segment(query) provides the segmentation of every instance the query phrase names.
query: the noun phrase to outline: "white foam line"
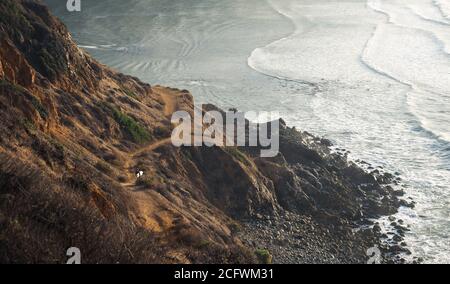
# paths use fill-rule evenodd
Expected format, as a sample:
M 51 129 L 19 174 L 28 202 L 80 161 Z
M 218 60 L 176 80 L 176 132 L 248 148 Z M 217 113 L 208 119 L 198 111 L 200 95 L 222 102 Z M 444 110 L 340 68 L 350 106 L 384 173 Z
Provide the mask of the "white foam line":
M 402 80 L 398 78 L 394 75 L 375 66 L 369 63 L 367 59 L 367 54 L 372 44 L 379 29 L 386 25 L 390 24 L 397 25 L 391 21 L 391 16 L 380 8 L 372 5 L 375 4 L 380 4 L 380 0 L 368 0 L 368 6 L 373 9 L 377 12 L 381 13 L 387 16 L 387 20 L 386 23 L 381 24 L 376 27 L 372 36 L 368 41 L 361 56 L 361 62 L 369 68 L 379 74 L 386 77 L 396 81 L 401 84 L 406 86 L 410 88 L 410 90 L 407 94 L 407 104 L 409 108 L 410 113 L 416 117 L 419 124 L 421 128 L 428 132 L 439 140 L 450 142 L 450 141 L 446 135 L 441 135 L 441 133 L 435 133 L 429 126 L 426 118 L 416 112 L 413 107 L 410 103 L 410 97 L 414 92 L 418 93 L 422 93 L 427 92 L 438 95 L 443 95 L 441 94 L 430 90 L 422 91 L 418 86 L 413 83 L 406 80 Z M 408 27 L 401 26 L 401 27 L 408 28 Z
M 299 79 L 294 79 L 278 75 L 268 73 L 258 68 L 252 63 L 252 59 L 258 51 L 269 47 L 270 46 L 278 43 L 288 39 L 298 33 L 298 26 L 292 18 L 292 17 L 280 10 L 275 7 L 271 0 L 266 0 L 269 6 L 277 13 L 286 18 L 291 22 L 293 27 L 293 31 L 287 36 L 281 38 L 268 44 L 263 47 L 259 47 L 253 50 L 251 54 L 247 60 L 247 65 L 252 69 L 263 75 L 283 81 L 290 82 L 307 85 L 314 87 L 318 86 L 314 83 Z
M 444 18 L 449 19 L 450 19 L 450 15 L 446 14 L 446 11 L 444 11 L 443 5 L 441 1 L 437 0 L 435 0 L 431 3 L 437 7 Z
M 391 24 L 399 27 L 408 29 L 415 30 L 425 33 L 432 36 L 438 43 L 441 47 L 441 51 L 450 56 L 450 53 L 445 43 L 431 31 L 410 27 L 398 24 L 393 21 L 390 14 L 379 7 L 375 6 L 381 4 L 381 0 L 368 0 L 367 4 L 369 8 L 370 8 L 377 12 L 387 16 L 387 20 L 386 23 L 381 24 L 376 27 L 372 36 L 367 42 L 362 54 L 361 59 L 362 63 L 374 71 L 381 75 L 385 76 L 398 82 L 404 85 L 411 87 L 419 91 L 421 90 L 414 83 L 400 79 L 386 71 L 380 69 L 370 64 L 367 60 L 367 54 L 372 42 L 374 41 L 378 30 L 380 29 L 382 25 Z M 440 94 L 433 91 L 427 90 L 428 91 L 436 94 Z
M 411 5 L 407 6 L 414 14 L 415 15 L 426 21 L 431 22 L 440 25 L 450 26 L 450 22 L 444 17 L 443 17 L 444 19 L 443 20 L 439 20 L 428 17 L 421 14 L 417 10 L 414 6 Z
M 423 20 L 429 22 L 436 24 L 445 26 L 449 26 L 450 24 L 444 17 L 444 20 L 439 20 L 430 18 L 423 15 L 418 12 L 414 7 L 415 6 L 407 6 L 407 8 L 413 12 L 413 14 L 417 16 Z
M 381 8 L 381 1 L 379 0 L 368 0 L 367 5 L 370 8 L 377 12 L 387 16 L 388 20 L 387 22 L 390 24 L 396 25 L 396 26 L 404 28 L 417 30 L 431 35 L 438 43 L 441 47 L 441 50 L 448 55 L 450 55 L 450 50 L 449 48 L 443 40 L 439 38 L 440 37 L 433 32 L 432 31 L 419 28 L 416 28 L 403 25 L 397 23 L 393 20 L 391 15 L 387 12 Z M 437 21 L 436 20 L 428 19 L 416 14 L 410 7 L 406 7 L 409 9 L 416 15 L 423 19 L 423 20 L 436 24 L 444 26 L 448 26 L 450 24 L 446 23 Z
M 361 61 L 369 68 L 379 74 L 387 77 L 397 82 L 410 88 L 410 91 L 406 95 L 410 113 L 417 118 L 417 122 L 419 123 L 420 127 L 431 134 L 439 140 L 443 140 L 449 142 L 450 140 L 447 140 L 448 137 L 436 133 L 427 125 L 426 120 L 427 119 L 420 115 L 413 109 L 413 106 L 409 104 L 409 97 L 414 93 L 419 93 L 424 94 L 424 91 L 422 90 L 416 85 L 411 82 L 407 81 L 403 81 L 386 71 L 380 69 L 375 66 L 371 65 L 368 61 L 364 59 L 367 48 L 361 58 Z M 426 90 L 426 92 L 441 95 L 441 94 L 432 91 Z M 367 47 L 370 46 L 370 42 L 374 39 L 374 37 L 369 40 Z M 376 32 L 379 27 L 375 28 L 374 36 Z
M 78 45 L 78 47 L 85 49 L 99 49 L 99 47 L 97 46 L 81 45 Z

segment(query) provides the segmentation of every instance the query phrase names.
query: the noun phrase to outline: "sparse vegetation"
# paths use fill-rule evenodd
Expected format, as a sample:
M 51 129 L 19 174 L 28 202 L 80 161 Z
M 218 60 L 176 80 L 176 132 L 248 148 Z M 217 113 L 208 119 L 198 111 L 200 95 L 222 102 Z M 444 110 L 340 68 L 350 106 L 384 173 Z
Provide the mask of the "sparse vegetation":
M 33 106 L 38 112 L 42 119 L 47 119 L 49 115 L 47 110 L 42 104 L 40 100 L 36 97 L 30 94 L 26 89 L 19 85 L 15 84 L 12 83 L 5 79 L 1 79 L 0 82 L 0 87 L 1 91 L 5 93 L 9 92 L 14 94 L 17 95 L 21 95 L 25 97 Z
M 36 97 L 32 97 L 31 102 L 34 107 L 38 112 L 42 119 L 47 119 L 48 117 L 48 113 L 44 106 L 42 104 Z
M 163 249 L 155 244 L 156 238 L 149 232 L 133 225 L 124 217 L 120 215 L 112 216 L 110 220 L 105 219 L 99 210 L 92 206 L 78 193 L 63 185 L 47 179 L 39 170 L 0 154 L 0 229 L 0 263 L 64 263 L 67 259 L 65 253 L 68 247 L 75 246 L 83 250 L 83 263 L 147 263 L 164 262 L 164 256 Z
M 204 248 L 206 248 L 212 245 L 212 242 L 209 240 L 202 240 L 195 246 L 201 249 Z
M 59 164 L 63 163 L 66 156 L 66 152 L 64 146 L 60 142 L 49 136 L 37 131 L 36 132 L 30 131 L 31 135 L 33 135 L 33 142 L 31 145 L 31 149 L 42 159 L 50 166 L 56 166 L 55 163 Z
M 22 93 L 26 92 L 26 89 L 19 85 L 14 84 L 5 79 L 1 79 L 0 82 L 0 88 L 6 88 L 11 90 L 15 93 Z
M 156 185 L 157 184 L 157 180 L 156 177 L 152 176 L 151 177 L 147 176 L 148 177 L 143 177 L 136 180 L 136 184 L 137 186 L 152 187 Z
M 181 150 L 182 148 L 182 152 L 187 159 L 189 160 L 193 160 L 193 157 L 191 151 L 192 149 L 189 147 L 182 147 Z
M 232 233 L 235 234 L 241 231 L 242 230 L 242 226 L 237 222 L 231 222 L 228 226 Z
M 98 161 L 95 165 L 96 168 L 103 173 L 107 175 L 111 175 L 114 171 L 112 167 L 107 163 L 104 161 Z
M 87 194 L 89 191 L 89 184 L 92 182 L 90 177 L 86 176 L 87 175 L 80 174 L 77 172 L 74 173 L 64 177 L 62 181 L 63 184 L 74 191 L 78 192 L 81 194 Z
M 263 264 L 272 264 L 272 256 L 268 250 L 264 249 L 257 249 L 255 252 L 256 255 L 259 261 Z
M 158 126 L 154 128 L 153 133 L 155 136 L 160 137 L 169 137 L 171 134 L 171 129 L 168 127 L 160 126 Z
M 58 38 L 56 34 L 52 32 L 50 28 L 37 22 L 34 18 L 25 17 L 20 2 L 13 0 L 2 0 L 0 3 L 0 25 L 3 26 L 15 42 L 20 43 L 24 38 L 29 39 L 35 37 L 39 38 L 39 40 L 30 41 L 30 46 L 24 54 L 29 62 L 33 63 L 38 71 L 52 80 L 56 79 L 58 75 L 64 73 L 67 69 L 66 51 L 63 44 L 63 41 Z M 28 1 L 24 3 L 28 9 L 36 10 L 40 12 L 46 12 L 45 7 L 38 3 Z
M 22 119 L 21 122 L 21 123 L 26 130 L 30 132 L 36 131 L 37 129 L 35 124 L 30 120 L 26 119 Z
M 236 147 L 224 147 L 225 151 L 244 164 L 249 165 L 249 162 L 247 156 L 243 153 Z
M 30 24 L 21 11 L 19 6 L 15 0 L 2 0 L 0 3 L 0 23 L 2 24 L 4 23 L 6 27 L 12 28 L 11 32 L 13 37 L 20 37 L 21 32 L 12 27 L 20 27 L 21 29 L 29 32 L 32 28 Z
M 149 132 L 136 121 L 131 117 L 124 113 L 123 113 L 115 107 L 111 105 L 107 105 L 106 109 L 112 112 L 112 116 L 125 132 L 131 137 L 134 142 L 141 144 L 145 143 L 151 140 L 151 136 Z
M 123 93 L 124 93 L 128 96 L 136 100 L 139 100 L 139 98 L 134 92 L 129 89 L 125 88 L 122 89 Z

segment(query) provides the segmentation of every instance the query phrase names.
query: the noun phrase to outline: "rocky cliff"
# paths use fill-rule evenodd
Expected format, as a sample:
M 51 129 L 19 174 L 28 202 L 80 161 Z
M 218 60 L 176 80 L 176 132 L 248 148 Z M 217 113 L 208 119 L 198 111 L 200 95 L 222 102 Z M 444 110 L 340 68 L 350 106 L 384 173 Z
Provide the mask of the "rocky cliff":
M 381 173 L 368 174 L 343 156 L 329 151 L 330 142 L 282 125 L 280 154 L 274 158 L 260 158 L 252 148 L 209 147 L 191 147 L 175 148 L 170 142 L 172 112 L 179 109 L 192 110 L 193 104 L 190 92 L 159 86 L 151 86 L 135 78 L 121 74 L 99 63 L 75 44 L 66 28 L 39 0 L 0 0 L 0 198 L 0 263 L 63 263 L 67 247 L 80 247 L 84 263 L 248 263 L 269 261 L 263 252 L 269 249 L 275 262 L 365 262 L 365 249 L 381 243 L 375 229 L 354 231 L 366 219 L 394 213 L 400 204 L 406 205 L 388 184 L 396 181 L 396 177 Z M 145 176 L 136 182 L 135 170 L 144 170 Z M 260 239 L 262 233 L 267 234 L 267 239 Z

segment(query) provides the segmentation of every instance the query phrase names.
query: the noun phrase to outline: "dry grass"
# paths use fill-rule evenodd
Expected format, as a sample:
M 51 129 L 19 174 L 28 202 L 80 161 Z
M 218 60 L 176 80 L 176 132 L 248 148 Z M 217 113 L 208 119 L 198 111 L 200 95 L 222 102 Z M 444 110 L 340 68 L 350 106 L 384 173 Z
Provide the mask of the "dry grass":
M 157 244 L 155 236 L 144 230 L 135 226 L 125 217 L 118 214 L 110 218 L 106 219 L 97 208 L 88 202 L 72 188 L 66 187 L 49 180 L 36 169 L 25 164 L 14 160 L 10 156 L 0 155 L 0 165 L 0 263 L 64 263 L 67 258 L 65 254 L 67 248 L 74 246 L 81 249 L 83 263 L 157 263 L 165 261 L 164 254 Z

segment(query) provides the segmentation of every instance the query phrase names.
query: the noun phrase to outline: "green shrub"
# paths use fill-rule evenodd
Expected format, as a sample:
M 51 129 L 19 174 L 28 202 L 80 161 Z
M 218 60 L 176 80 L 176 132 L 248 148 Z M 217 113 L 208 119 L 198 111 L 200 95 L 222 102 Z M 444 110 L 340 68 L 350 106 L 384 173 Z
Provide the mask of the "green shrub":
M 115 120 L 127 134 L 131 137 L 134 142 L 141 144 L 145 143 L 151 140 L 151 136 L 149 132 L 136 121 L 131 117 L 123 113 L 113 106 L 109 105 L 108 108 L 112 113 L 113 117 Z
M 136 180 L 136 185 L 139 186 L 150 187 L 154 186 L 157 182 L 156 178 L 154 177 L 150 177 L 146 176 L 148 177 L 142 177 Z
M 255 252 L 256 255 L 259 261 L 263 264 L 272 264 L 272 256 L 268 250 L 264 249 L 257 249 Z
M 195 246 L 200 249 L 206 248 L 212 245 L 212 242 L 209 240 L 202 240 Z

